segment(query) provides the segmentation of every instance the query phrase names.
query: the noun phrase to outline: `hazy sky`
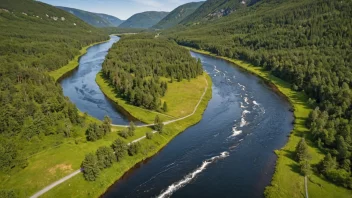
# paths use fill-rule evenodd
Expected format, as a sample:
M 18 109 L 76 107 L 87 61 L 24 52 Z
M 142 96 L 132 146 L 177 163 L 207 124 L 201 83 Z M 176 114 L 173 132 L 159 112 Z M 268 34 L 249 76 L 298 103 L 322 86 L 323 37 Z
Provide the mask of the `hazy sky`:
M 56 6 L 62 6 L 80 9 L 92 12 L 103 13 L 112 15 L 124 20 L 128 18 L 134 14 L 145 11 L 171 11 L 180 5 L 190 2 L 196 2 L 202 0 L 40 0 L 40 1 Z

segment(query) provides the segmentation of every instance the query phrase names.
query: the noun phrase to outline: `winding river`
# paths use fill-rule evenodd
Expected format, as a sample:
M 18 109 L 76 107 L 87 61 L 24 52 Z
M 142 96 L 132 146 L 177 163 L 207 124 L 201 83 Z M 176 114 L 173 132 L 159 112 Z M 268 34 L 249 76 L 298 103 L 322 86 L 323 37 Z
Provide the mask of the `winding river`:
M 276 157 L 273 150 L 283 147 L 292 128 L 293 114 L 289 111 L 290 105 L 257 77 L 247 73 L 223 60 L 191 52 L 192 57 L 201 59 L 205 71 L 211 76 L 213 83 L 213 96 L 209 103 L 201 121 L 196 125 L 189 128 L 175 138 L 155 156 L 146 162 L 139 165 L 110 187 L 102 197 L 198 197 L 262 197 L 265 186 L 269 185 L 274 171 Z M 70 75 L 61 81 L 64 92 L 80 110 L 100 119 L 108 114 L 113 120 L 114 124 L 126 124 L 130 120 L 103 95 L 95 81 L 95 75 L 101 70 L 101 65 L 108 50 L 120 38 L 112 36 L 109 42 L 92 46 L 81 59 L 79 68 Z

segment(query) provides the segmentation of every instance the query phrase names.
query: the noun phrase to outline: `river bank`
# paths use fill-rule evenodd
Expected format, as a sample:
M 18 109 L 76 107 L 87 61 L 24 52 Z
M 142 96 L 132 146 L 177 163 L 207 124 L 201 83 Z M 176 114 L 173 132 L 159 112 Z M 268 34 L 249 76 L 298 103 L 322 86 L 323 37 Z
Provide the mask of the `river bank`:
M 261 67 L 256 67 L 243 61 L 232 59 L 225 57 L 218 56 L 209 52 L 192 48 L 184 47 L 195 52 L 215 57 L 228 61 L 249 72 L 263 79 L 267 82 L 286 97 L 293 107 L 295 120 L 294 127 L 286 144 L 282 149 L 274 151 L 278 157 L 276 164 L 275 172 L 270 186 L 267 187 L 264 193 L 266 197 L 301 197 L 305 194 L 304 185 L 304 177 L 299 173 L 298 164 L 294 159 L 294 154 L 295 148 L 301 137 L 309 137 L 309 131 L 305 124 L 311 110 L 307 102 L 309 98 L 302 92 L 297 92 L 292 90 L 290 84 L 272 75 Z M 351 192 L 343 187 L 339 187 L 323 179 L 316 174 L 312 174 L 309 179 L 308 186 L 308 192 L 311 197 L 351 197 Z M 309 149 L 312 156 L 312 165 L 318 164 L 324 156 L 320 150 L 311 142 L 309 140 Z
M 104 43 L 109 41 L 110 40 L 106 40 L 104 41 L 96 42 L 84 47 L 80 50 L 78 55 L 77 55 L 66 65 L 56 70 L 49 72 L 49 75 L 53 77 L 55 80 L 56 81 L 60 81 L 60 79 L 74 70 L 79 66 L 79 61 L 82 56 L 86 54 L 88 49 L 93 46 L 99 44 Z
M 157 133 L 153 136 L 152 140 L 144 139 L 140 141 L 142 148 L 145 151 L 135 156 L 131 156 L 124 159 L 120 162 L 116 163 L 110 168 L 103 170 L 99 178 L 94 182 L 88 182 L 84 180 L 84 178 L 79 176 L 75 177 L 55 188 L 43 195 L 43 197 L 82 197 L 97 197 L 103 194 L 107 189 L 132 168 L 140 163 L 156 154 L 175 137 L 189 127 L 196 124 L 200 121 L 209 101 L 212 96 L 212 85 L 210 77 L 206 76 L 208 83 L 208 87 L 203 99 L 194 114 L 186 119 L 165 125 L 164 129 L 165 133 L 161 134 Z M 106 93 L 108 95 L 112 98 L 116 96 Z M 145 128 L 152 132 L 153 129 L 149 128 Z

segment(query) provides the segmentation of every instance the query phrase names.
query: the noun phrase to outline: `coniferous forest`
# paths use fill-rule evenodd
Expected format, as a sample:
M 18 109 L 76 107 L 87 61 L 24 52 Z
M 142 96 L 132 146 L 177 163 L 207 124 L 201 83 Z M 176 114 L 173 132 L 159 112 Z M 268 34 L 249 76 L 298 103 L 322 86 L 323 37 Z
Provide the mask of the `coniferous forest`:
M 69 14 L 63 11 L 48 5 L 30 0 L 1 0 L 0 5 L 0 119 L 0 171 L 7 172 L 17 167 L 21 168 L 27 165 L 27 158 L 47 146 L 54 146 L 60 144 L 62 137 L 70 137 L 75 133 L 74 128 L 79 125 L 82 121 L 74 104 L 70 103 L 68 98 L 64 97 L 61 88 L 48 73 L 65 65 L 78 54 L 81 48 L 92 43 L 108 39 L 107 35 Z M 51 141 L 47 140 L 52 135 Z
M 200 60 L 193 59 L 187 50 L 179 46 L 175 43 L 161 38 L 154 38 L 154 35 L 141 35 L 125 36 L 111 48 L 103 65 L 103 71 L 105 76 L 109 78 L 111 83 L 116 89 L 121 96 L 131 104 L 153 110 L 160 110 L 162 106 L 160 98 L 164 96 L 167 90 L 167 81 L 161 79 L 162 76 L 168 78 L 170 82 L 175 81 L 189 80 L 202 74 L 203 70 Z
M 325 158 L 317 168 L 319 172 L 335 183 L 352 189 L 352 136 L 351 132 L 352 124 L 351 92 L 352 80 L 352 1 L 346 0 L 335 0 L 331 1 L 319 0 L 311 1 L 307 0 L 291 1 L 284 1 L 260 1 L 254 5 L 213 22 L 203 23 L 186 27 L 180 31 L 181 27 L 168 31 L 168 36 L 180 44 L 209 51 L 222 56 L 244 60 L 256 66 L 263 67 L 274 75 L 292 84 L 292 89 L 305 92 L 310 98 L 309 103 L 317 108 L 312 112 L 307 125 L 310 129 L 314 143 L 327 154 Z

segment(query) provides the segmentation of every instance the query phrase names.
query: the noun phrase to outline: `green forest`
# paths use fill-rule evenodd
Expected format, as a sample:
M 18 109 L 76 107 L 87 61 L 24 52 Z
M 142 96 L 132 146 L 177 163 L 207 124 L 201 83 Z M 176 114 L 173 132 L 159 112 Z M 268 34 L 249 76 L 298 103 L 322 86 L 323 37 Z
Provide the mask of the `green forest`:
M 179 46 L 175 43 L 161 38 L 155 38 L 154 35 L 145 34 L 139 35 L 125 36 L 111 48 L 103 64 L 103 74 L 109 79 L 111 84 L 115 87 L 119 95 L 133 105 L 140 106 L 148 109 L 162 111 L 166 110 L 160 99 L 164 96 L 167 90 L 167 81 L 161 79 L 161 77 L 169 78 L 171 82 L 175 80 L 180 81 L 197 77 L 203 73 L 201 62 L 192 58 L 187 50 Z
M 98 41 L 107 40 L 108 36 L 101 31 L 92 27 L 70 14 L 46 4 L 29 0 L 1 0 L 0 5 L 0 120 L 0 172 L 8 173 L 17 168 L 25 168 L 28 163 L 27 158 L 45 148 L 59 145 L 63 138 L 74 136 L 77 128 L 81 127 L 83 120 L 79 115 L 76 107 L 63 95 L 61 86 L 47 73 L 65 65 L 75 56 L 79 54 L 79 50 L 83 47 Z
M 314 1 L 304 0 L 286 1 L 261 1 L 245 9 L 238 10 L 237 12 L 210 23 L 205 22 L 187 27 L 170 30 L 166 33 L 168 37 L 179 44 L 199 49 L 203 49 L 219 55 L 242 60 L 249 62 L 256 66 L 264 68 L 276 76 L 292 84 L 292 89 L 305 92 L 310 98 L 310 104 L 317 107 L 312 113 L 307 124 L 311 132 L 311 138 L 318 147 L 325 153 L 326 157 L 315 170 L 335 183 L 352 189 L 352 179 L 351 175 L 352 167 L 352 137 L 351 133 L 352 121 L 351 95 L 352 77 L 352 25 L 351 21 L 352 15 L 352 1 L 346 0 L 339 1 L 335 0 L 331 1 L 319 0 Z

